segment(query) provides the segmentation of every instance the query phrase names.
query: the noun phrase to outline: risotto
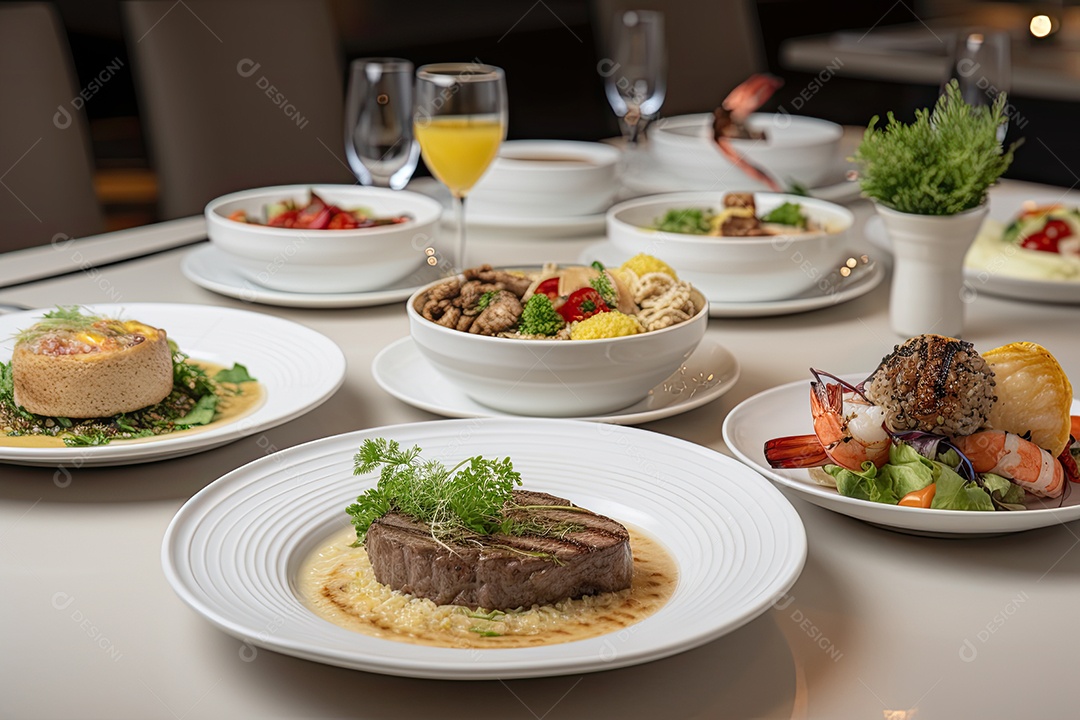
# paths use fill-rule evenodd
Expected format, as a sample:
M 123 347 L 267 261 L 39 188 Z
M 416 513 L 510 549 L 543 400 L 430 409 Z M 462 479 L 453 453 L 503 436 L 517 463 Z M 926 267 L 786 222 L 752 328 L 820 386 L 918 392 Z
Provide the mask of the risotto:
M 638 529 L 629 527 L 634 560 L 632 583 L 630 589 L 508 612 L 440 605 L 392 590 L 376 580 L 364 548 L 350 546 L 357 536 L 351 527 L 332 536 L 303 562 L 299 577 L 299 590 L 304 601 L 318 616 L 350 630 L 377 637 L 416 644 L 460 648 L 515 648 L 554 644 L 598 636 L 625 628 L 656 612 L 672 596 L 678 578 L 675 562 L 660 544 Z

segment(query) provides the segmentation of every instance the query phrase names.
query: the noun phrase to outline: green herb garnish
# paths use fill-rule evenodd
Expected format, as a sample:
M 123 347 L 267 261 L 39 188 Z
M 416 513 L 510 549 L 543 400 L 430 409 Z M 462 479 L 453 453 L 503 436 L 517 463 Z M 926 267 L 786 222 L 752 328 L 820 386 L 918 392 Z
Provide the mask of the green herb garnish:
M 565 321 L 554 308 L 550 298 L 543 294 L 534 294 L 525 303 L 519 323 L 518 329 L 521 334 L 532 335 L 553 336 L 565 325 Z
M 521 484 L 520 474 L 514 470 L 510 458 L 489 460 L 479 456 L 466 459 L 450 470 L 436 460 L 419 460 L 420 447 L 402 450 L 396 440 L 366 439 L 354 459 L 354 474 L 365 474 L 381 468 L 377 486 L 364 493 L 346 509 L 357 532 L 357 544 L 362 543 L 372 522 L 393 509 L 429 525 L 435 538 L 441 540 L 470 535 L 487 535 L 500 531 L 504 519 L 503 508 L 511 500 L 514 487 Z
M 695 208 L 687 208 L 685 209 L 675 209 L 667 211 L 664 216 L 655 220 L 654 229 L 666 232 L 701 235 L 710 234 L 710 221 L 713 215 L 711 211 Z
M 477 309 L 482 311 L 488 307 L 498 294 L 498 291 L 487 291 L 482 295 L 477 303 Z
M 414 446 L 404 451 L 397 441 L 378 438 L 364 441 L 354 459 L 354 474 L 365 474 L 379 469 L 378 484 L 358 497 L 346 510 L 356 531 L 354 547 L 362 544 L 372 523 L 389 512 L 397 512 L 429 526 L 432 537 L 441 544 L 469 541 L 483 541 L 487 547 L 503 549 L 531 557 L 540 557 L 558 562 L 554 554 L 528 551 L 496 543 L 489 539 L 493 535 L 530 535 L 559 538 L 584 527 L 578 524 L 539 516 L 528 511 L 547 510 L 589 512 L 576 506 L 518 505 L 513 502 L 513 489 L 522 483 L 510 459 L 488 459 L 481 456 L 470 457 L 449 469 L 440 461 L 419 459 L 421 448 Z
M 236 363 L 230 368 L 226 368 L 219 371 L 213 377 L 214 381 L 220 383 L 241 384 L 247 382 L 251 382 L 257 380 L 251 376 L 246 366 Z
M 986 199 L 987 191 L 1010 166 L 1018 142 L 1004 150 L 997 134 L 1007 123 L 1005 93 L 999 94 L 991 107 L 972 107 L 964 101 L 957 83 L 954 79 L 948 84 L 932 110 L 916 110 L 914 123 L 905 126 L 889 111 L 884 129 L 877 129 L 878 117 L 872 119 L 852 160 L 860 165 L 860 181 L 863 195 L 899 212 L 928 215 L 952 215 L 980 206 Z
M 597 292 L 608 306 L 613 308 L 617 305 L 618 299 L 618 294 L 609 277 L 601 270 L 601 274 L 591 280 L 590 284 Z
M 801 209 L 801 205 L 795 203 L 785 202 L 762 217 L 761 220 L 767 223 L 773 223 L 802 228 L 806 228 L 808 223 L 808 219 Z

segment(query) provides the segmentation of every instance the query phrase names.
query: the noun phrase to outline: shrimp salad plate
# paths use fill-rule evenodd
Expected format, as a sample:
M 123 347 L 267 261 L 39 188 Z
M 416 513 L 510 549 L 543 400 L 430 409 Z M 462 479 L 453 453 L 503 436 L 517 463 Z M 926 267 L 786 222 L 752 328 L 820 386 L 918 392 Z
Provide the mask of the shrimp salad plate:
M 1066 486 L 1064 498 L 1029 502 L 1027 510 L 980 512 L 912 507 L 879 503 L 842 495 L 834 488 L 817 483 L 809 468 L 771 468 L 765 456 L 765 443 L 775 438 L 813 433 L 813 422 L 808 408 L 809 380 L 800 380 L 767 390 L 749 398 L 734 408 L 725 419 L 722 430 L 725 443 L 736 457 L 772 481 L 796 492 L 805 500 L 819 506 L 869 523 L 912 534 L 947 537 L 997 535 L 1040 528 L 1080 520 L 1080 492 Z M 843 380 L 857 384 L 871 373 L 843 376 Z M 1080 414 L 1080 401 L 1073 399 L 1071 411 L 1073 415 Z

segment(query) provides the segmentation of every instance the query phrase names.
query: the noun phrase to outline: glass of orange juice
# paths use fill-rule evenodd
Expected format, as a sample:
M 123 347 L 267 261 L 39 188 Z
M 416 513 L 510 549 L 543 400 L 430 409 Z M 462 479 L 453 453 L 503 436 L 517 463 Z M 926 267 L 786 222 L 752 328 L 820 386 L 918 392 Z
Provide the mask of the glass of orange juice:
M 458 228 L 456 248 L 451 262 L 457 270 L 465 265 L 465 235 L 464 198 L 492 163 L 507 132 L 507 97 L 504 73 L 499 67 L 475 63 L 443 63 L 422 66 L 416 72 L 414 130 L 425 164 L 434 176 L 447 187 L 453 197 Z

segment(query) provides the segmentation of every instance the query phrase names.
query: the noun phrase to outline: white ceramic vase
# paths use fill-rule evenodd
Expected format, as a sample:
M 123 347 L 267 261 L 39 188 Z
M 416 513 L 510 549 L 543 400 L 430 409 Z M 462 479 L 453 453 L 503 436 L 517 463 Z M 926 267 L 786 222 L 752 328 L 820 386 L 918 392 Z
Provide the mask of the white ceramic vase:
M 890 317 L 893 331 L 905 337 L 928 333 L 957 337 L 962 336 L 965 301 L 963 271 L 964 258 L 988 211 L 986 203 L 978 207 L 952 216 L 938 216 L 903 213 L 878 204 L 877 211 L 882 218 L 890 239 L 894 259 L 890 303 Z

